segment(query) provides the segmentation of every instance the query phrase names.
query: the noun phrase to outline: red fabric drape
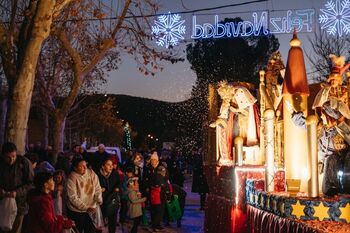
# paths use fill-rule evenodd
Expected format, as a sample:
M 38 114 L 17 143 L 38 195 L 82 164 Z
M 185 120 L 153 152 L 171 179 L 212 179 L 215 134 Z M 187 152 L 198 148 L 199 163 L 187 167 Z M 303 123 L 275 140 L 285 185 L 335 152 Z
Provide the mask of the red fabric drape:
M 260 121 L 259 112 L 258 108 L 256 104 L 253 105 L 254 113 L 254 117 L 255 119 L 256 129 L 257 138 L 260 142 Z
M 248 227 L 250 233 L 317 233 L 317 230 L 311 228 L 303 224 L 287 218 L 283 218 L 265 211 L 256 208 L 249 205 L 247 205 L 247 209 Z

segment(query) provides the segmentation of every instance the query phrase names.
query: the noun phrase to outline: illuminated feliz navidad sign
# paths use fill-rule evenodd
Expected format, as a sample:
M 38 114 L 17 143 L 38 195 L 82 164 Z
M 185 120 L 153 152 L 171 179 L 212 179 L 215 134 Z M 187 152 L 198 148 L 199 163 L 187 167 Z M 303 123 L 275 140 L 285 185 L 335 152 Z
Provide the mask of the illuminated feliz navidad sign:
M 284 16 L 274 17 L 270 16 L 268 11 L 252 12 L 252 21 L 243 21 L 236 23 L 232 22 L 220 23 L 218 14 L 214 16 L 214 24 L 206 23 L 202 24 L 198 23 L 197 15 L 192 16 L 191 38 L 194 39 L 206 38 L 239 37 L 256 36 L 272 34 L 291 33 L 294 29 L 298 32 L 312 32 L 315 21 L 315 9 L 304 9 L 302 10 L 290 10 L 283 12 Z M 320 9 L 319 20 L 322 30 L 326 30 L 328 34 L 341 37 L 350 34 L 350 0 L 330 0 L 325 4 L 324 8 Z M 180 14 L 172 14 L 170 13 L 159 16 L 152 27 L 152 32 L 156 39 L 156 43 L 160 46 L 167 47 L 176 45 L 183 39 L 186 32 L 185 20 L 182 20 Z

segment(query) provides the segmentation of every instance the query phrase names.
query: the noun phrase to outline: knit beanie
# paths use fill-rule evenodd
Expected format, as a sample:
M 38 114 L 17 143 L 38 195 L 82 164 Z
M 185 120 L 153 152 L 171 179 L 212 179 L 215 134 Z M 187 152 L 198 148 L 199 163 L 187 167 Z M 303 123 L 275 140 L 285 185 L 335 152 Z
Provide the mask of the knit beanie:
M 128 186 L 132 184 L 134 184 L 135 181 L 138 181 L 138 177 L 132 177 L 127 180 L 127 184 Z

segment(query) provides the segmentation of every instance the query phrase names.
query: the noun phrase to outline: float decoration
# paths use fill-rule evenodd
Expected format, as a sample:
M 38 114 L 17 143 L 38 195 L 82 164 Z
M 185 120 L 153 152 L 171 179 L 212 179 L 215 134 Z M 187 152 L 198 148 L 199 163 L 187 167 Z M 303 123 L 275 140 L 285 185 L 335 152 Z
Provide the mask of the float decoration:
M 231 219 L 231 232 L 243 232 L 246 227 L 265 227 L 284 222 L 292 231 L 299 227 L 305 228 L 305 232 L 314 232 L 319 229 L 328 228 L 327 232 L 332 232 L 325 221 L 333 221 L 331 225 L 344 227 L 343 223 L 350 223 L 350 196 L 343 193 L 350 194 L 350 154 L 348 149 L 350 142 L 350 112 L 348 100 L 349 88 L 343 84 L 344 73 L 349 79 L 350 73 L 346 73 L 350 66 L 345 64 L 345 57 L 330 55 L 333 67 L 326 83 L 322 84 L 321 88 L 315 98 L 310 95 L 301 43 L 295 32 L 292 39 L 286 67 L 277 51 L 272 55 L 266 69 L 260 72 L 259 104 L 244 85 L 225 82 L 219 82 L 217 91 L 222 101 L 217 120 L 209 126 L 216 128 L 216 163 L 213 171 L 216 170 L 216 176 L 210 176 L 216 190 L 211 193 L 211 203 L 210 216 L 220 215 L 220 210 L 215 208 L 215 204 L 225 192 L 225 203 L 232 207 L 231 216 L 225 216 Z M 268 216 L 272 223 L 264 224 L 264 216 Z M 228 182 L 232 182 L 230 189 L 226 189 Z M 286 232 L 283 228 L 274 232 Z M 259 105 L 261 114 L 258 114 L 257 105 Z M 216 230 L 208 225 L 207 229 Z M 308 107 L 308 101 L 313 104 Z M 314 110 L 315 114 L 308 115 Z M 323 194 L 319 191 L 322 186 Z

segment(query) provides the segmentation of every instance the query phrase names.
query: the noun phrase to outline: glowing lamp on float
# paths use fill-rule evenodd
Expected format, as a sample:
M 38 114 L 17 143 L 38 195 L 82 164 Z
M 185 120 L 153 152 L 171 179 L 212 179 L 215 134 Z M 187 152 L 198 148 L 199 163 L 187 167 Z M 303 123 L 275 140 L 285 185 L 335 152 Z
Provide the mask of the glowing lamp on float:
M 302 49 L 300 47 L 301 43 L 294 31 L 293 38 L 290 42 L 291 47 L 289 51 L 286 72 L 283 85 L 283 105 L 284 133 L 284 149 L 286 173 L 287 189 L 292 193 L 296 193 L 299 191 L 307 193 L 308 189 L 308 181 L 310 175 L 308 171 L 308 141 L 306 128 L 301 127 L 295 124 L 292 119 L 292 115 L 296 113 L 302 113 L 305 119 L 307 116 L 307 107 L 309 91 L 303 53 Z M 300 182 L 300 189 L 297 187 Z

